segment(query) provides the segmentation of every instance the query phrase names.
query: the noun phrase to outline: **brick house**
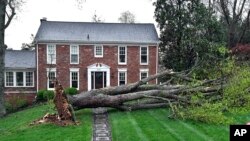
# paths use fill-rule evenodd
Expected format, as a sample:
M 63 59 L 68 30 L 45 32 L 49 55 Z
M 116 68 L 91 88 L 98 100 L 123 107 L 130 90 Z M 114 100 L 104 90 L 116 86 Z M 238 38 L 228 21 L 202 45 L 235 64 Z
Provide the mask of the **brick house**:
M 154 24 L 136 24 L 114 23 L 99 23 L 77 22 L 67 22 L 49 21 L 42 19 L 41 23 L 35 38 L 36 47 L 37 75 L 37 90 L 42 89 L 53 89 L 52 80 L 56 77 L 64 87 L 74 87 L 81 91 L 126 84 L 135 82 L 157 72 L 158 62 L 158 36 Z M 154 84 L 157 81 L 152 81 L 148 83 Z
M 36 62 L 35 51 L 12 50 L 6 50 L 5 55 L 5 74 L 4 72 L 5 78 L 4 86 L 5 88 L 5 97 L 7 100 L 13 96 L 22 97 L 28 98 L 29 102 L 33 102 L 31 101 L 35 98 L 36 90 L 37 90 L 36 85 Z

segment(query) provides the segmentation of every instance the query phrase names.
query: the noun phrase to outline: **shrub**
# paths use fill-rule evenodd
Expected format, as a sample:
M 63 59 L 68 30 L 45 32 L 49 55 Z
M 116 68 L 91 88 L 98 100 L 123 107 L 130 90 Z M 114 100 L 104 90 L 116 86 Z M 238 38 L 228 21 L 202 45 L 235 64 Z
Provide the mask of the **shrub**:
M 36 101 L 37 99 L 37 101 L 41 101 L 44 100 L 43 95 L 46 90 L 42 89 L 43 90 L 39 90 L 37 93 Z
M 28 102 L 27 99 L 26 99 L 23 97 L 15 95 L 11 96 L 5 103 L 5 106 L 8 113 L 11 112 L 17 111 L 20 107 L 21 108 L 28 106 Z
M 55 98 L 54 97 L 54 91 L 50 90 L 46 90 L 48 91 L 44 91 L 43 95 L 43 99 L 48 100 Z
M 74 95 L 78 93 L 77 89 L 73 87 L 69 88 L 67 88 L 64 90 L 65 94 Z

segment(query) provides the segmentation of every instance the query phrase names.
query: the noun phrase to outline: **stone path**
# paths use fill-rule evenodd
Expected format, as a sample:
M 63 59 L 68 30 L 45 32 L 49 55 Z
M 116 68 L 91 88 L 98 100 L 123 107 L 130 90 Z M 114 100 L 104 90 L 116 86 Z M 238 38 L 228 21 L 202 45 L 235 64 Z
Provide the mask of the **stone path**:
M 107 109 L 105 108 L 94 108 L 93 111 L 93 119 L 94 117 L 93 126 L 93 134 L 92 141 L 112 141 L 111 130 L 109 125 L 108 118 Z

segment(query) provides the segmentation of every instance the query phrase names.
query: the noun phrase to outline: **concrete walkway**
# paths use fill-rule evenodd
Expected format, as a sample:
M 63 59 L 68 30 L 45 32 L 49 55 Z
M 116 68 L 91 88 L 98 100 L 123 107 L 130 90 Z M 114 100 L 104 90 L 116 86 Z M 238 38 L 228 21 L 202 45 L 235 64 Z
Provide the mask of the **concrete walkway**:
M 111 130 L 109 125 L 108 118 L 107 109 L 105 108 L 94 108 L 93 111 L 93 119 L 94 117 L 93 126 L 93 134 L 92 141 L 112 141 Z

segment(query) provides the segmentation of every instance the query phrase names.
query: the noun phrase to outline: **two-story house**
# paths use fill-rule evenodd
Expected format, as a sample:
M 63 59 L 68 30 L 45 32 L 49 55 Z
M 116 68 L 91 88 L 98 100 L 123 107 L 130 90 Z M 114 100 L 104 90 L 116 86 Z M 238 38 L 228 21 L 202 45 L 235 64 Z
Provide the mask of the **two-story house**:
M 67 22 L 49 21 L 42 19 L 41 23 L 35 38 L 36 48 L 37 89 L 53 89 L 52 81 L 56 77 L 64 87 L 74 87 L 81 91 L 83 91 L 111 86 L 121 85 L 135 82 L 148 76 L 157 73 L 158 61 L 158 37 L 154 24 L 148 24 L 104 23 L 72 22 Z M 151 83 L 156 83 L 156 81 L 152 81 Z

